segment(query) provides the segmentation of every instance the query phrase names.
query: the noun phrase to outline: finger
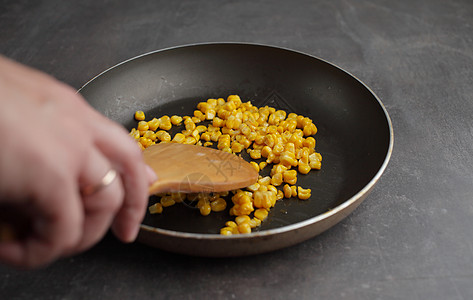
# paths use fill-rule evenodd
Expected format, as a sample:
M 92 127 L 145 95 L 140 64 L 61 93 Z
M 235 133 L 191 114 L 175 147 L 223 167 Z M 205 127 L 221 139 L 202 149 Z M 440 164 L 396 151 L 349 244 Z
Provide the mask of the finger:
M 111 183 L 100 188 L 92 194 L 83 196 L 84 213 L 83 234 L 78 246 L 71 250 L 70 254 L 88 249 L 102 238 L 110 227 L 115 215 L 123 203 L 124 191 L 120 177 L 118 176 L 113 179 Z M 113 168 L 107 158 L 97 149 L 93 149 L 90 154 L 84 166 L 80 176 L 80 180 L 81 186 L 97 186 L 108 172 Z
M 43 191 L 36 189 L 37 197 L 34 202 L 29 203 L 21 209 L 26 213 L 30 215 L 34 213 L 33 223 L 31 225 L 31 232 L 23 239 L 13 240 L 0 244 L 0 260 L 7 261 L 12 265 L 26 267 L 35 267 L 43 265 L 61 256 L 65 250 L 75 246 L 79 240 L 81 234 L 82 220 L 82 209 L 77 191 L 77 186 L 70 181 L 59 178 L 50 174 L 55 184 L 44 184 L 41 188 L 49 191 Z M 64 173 L 61 178 L 67 178 Z M 44 197 L 41 195 L 48 195 Z
M 96 141 L 96 145 L 113 164 L 120 173 L 125 191 L 125 195 L 124 202 L 113 223 L 112 228 L 117 237 L 125 242 L 130 242 L 134 240 L 139 230 L 139 226 L 144 216 L 148 201 L 149 173 L 146 169 L 143 159 L 141 151 L 122 127 L 100 115 L 98 118 L 108 126 L 95 126 L 94 130 L 95 134 L 99 137 Z

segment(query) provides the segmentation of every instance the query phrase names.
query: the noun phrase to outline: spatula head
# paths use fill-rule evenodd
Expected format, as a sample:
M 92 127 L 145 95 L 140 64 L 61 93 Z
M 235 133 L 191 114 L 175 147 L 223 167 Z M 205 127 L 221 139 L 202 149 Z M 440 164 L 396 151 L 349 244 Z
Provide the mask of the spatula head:
M 258 172 L 247 162 L 237 155 L 210 148 L 200 146 L 174 143 L 160 143 L 149 147 L 144 150 L 143 154 L 145 162 L 154 170 L 159 179 L 150 187 L 149 192 L 151 194 L 167 192 L 184 192 L 188 193 L 205 192 L 220 192 L 233 190 L 246 187 L 254 183 L 258 180 Z

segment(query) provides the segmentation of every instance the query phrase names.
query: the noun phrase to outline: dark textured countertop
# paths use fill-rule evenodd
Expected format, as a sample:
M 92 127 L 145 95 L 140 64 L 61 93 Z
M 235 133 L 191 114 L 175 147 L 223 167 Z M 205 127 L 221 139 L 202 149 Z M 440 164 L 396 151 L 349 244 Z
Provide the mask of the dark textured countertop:
M 354 213 L 324 234 L 296 246 L 263 255 L 226 259 L 195 258 L 168 253 L 139 244 L 123 245 L 110 235 L 92 249 L 78 256 L 61 260 L 44 269 L 26 272 L 13 270 L 0 266 L 0 299 L 198 299 L 203 298 L 314 299 L 473 299 L 473 2 L 469 0 L 439 1 L 170 1 L 0 1 L 0 53 L 23 63 L 40 69 L 77 88 L 105 69 L 124 60 L 149 51 L 190 43 L 231 41 L 259 43 L 290 48 L 323 58 L 347 70 L 371 87 L 384 103 L 392 119 L 395 138 L 393 155 L 386 171 L 373 191 Z

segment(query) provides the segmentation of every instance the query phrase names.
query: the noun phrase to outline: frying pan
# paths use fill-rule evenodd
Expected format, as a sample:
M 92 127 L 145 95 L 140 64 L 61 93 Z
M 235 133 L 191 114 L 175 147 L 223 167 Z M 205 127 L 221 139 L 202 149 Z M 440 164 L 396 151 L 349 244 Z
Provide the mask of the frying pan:
M 162 215 L 145 215 L 138 238 L 143 243 L 169 251 L 191 255 L 216 257 L 249 255 L 271 251 L 299 243 L 325 231 L 339 222 L 349 214 L 362 202 L 378 181 L 389 161 L 393 146 L 393 131 L 390 119 L 382 103 L 368 87 L 350 74 L 334 65 L 316 57 L 287 49 L 255 44 L 217 43 L 181 46 L 140 55 L 108 69 L 84 85 L 79 91 L 95 109 L 129 129 L 137 125 L 132 116 L 136 110 L 143 110 L 148 117 L 167 115 L 191 115 L 199 101 L 235 94 L 259 107 L 267 105 L 310 117 L 318 127 L 316 151 L 323 155 L 322 170 L 299 176 L 297 185 L 312 189 L 312 197 L 307 201 L 289 199 L 278 202 L 260 228 L 251 234 L 224 236 L 217 234 L 225 221 L 231 219 L 227 211 L 203 217 L 198 211 L 185 205 L 176 205 L 165 209 Z M 150 204 L 157 201 L 151 197 Z

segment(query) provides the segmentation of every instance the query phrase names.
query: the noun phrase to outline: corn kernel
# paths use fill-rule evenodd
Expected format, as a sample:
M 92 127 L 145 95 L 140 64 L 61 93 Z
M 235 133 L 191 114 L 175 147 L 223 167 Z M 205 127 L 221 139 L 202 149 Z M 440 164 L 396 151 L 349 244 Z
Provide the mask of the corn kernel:
M 171 137 L 169 133 L 163 130 L 161 130 L 156 133 L 157 140 L 158 139 L 163 142 L 167 142 L 171 141 Z
M 298 171 L 302 174 L 308 174 L 312 168 L 311 167 L 309 164 L 303 163 L 299 163 L 298 166 Z M 293 182 L 292 184 L 294 184 Z
M 140 131 L 145 131 L 149 130 L 149 126 L 147 122 L 145 121 L 140 121 L 138 124 L 137 129 Z
M 242 216 L 237 216 L 235 219 L 235 221 L 237 225 L 241 225 L 241 224 L 250 222 L 251 218 L 247 215 L 240 215 Z
M 228 227 L 224 227 L 220 229 L 220 234 L 223 235 L 232 235 L 232 228 Z
M 288 170 L 283 172 L 283 178 L 284 182 L 288 183 L 293 185 L 296 184 L 297 180 L 297 171 L 295 170 Z
M 250 163 L 257 172 L 261 171 L 260 170 L 258 163 L 257 163 L 253 161 L 250 162 Z
M 266 219 L 268 215 L 268 211 L 265 209 L 260 208 L 258 209 L 254 212 L 254 216 L 258 219 L 262 221 Z
M 233 142 L 231 146 L 231 150 L 235 153 L 240 153 L 244 148 L 244 146 L 238 142 Z
M 161 206 L 162 205 L 164 207 L 168 207 L 174 205 L 176 203 L 174 199 L 170 196 L 165 196 L 160 199 Z
M 176 126 L 180 125 L 183 119 L 182 117 L 175 115 L 173 115 L 170 119 L 172 125 L 176 125 Z
M 285 184 L 283 188 L 284 197 L 287 198 L 291 198 L 292 196 L 292 192 L 291 187 L 287 184 Z
M 205 216 L 209 215 L 211 211 L 211 207 L 209 203 L 207 203 L 205 204 L 199 208 L 201 215 Z
M 150 213 L 151 214 L 161 214 L 163 211 L 163 207 L 161 203 L 156 203 L 152 205 L 148 208 Z
M 130 132 L 129 135 L 135 139 L 138 140 L 140 137 L 140 133 L 138 129 L 137 131 L 134 127 Z
M 160 120 L 156 118 L 153 118 L 153 119 L 147 122 L 149 127 L 149 130 L 155 131 L 159 128 L 160 124 Z
M 258 150 L 254 149 L 250 151 L 250 157 L 253 159 L 260 159 L 261 157 L 261 150 Z
M 281 173 L 278 173 L 274 174 L 271 178 L 271 184 L 274 186 L 280 186 L 283 182 L 283 174 Z
M 134 118 L 138 121 L 144 121 L 145 119 L 145 115 L 143 111 L 136 111 L 134 115 Z
M 259 163 L 259 167 L 261 171 L 262 170 L 267 166 L 268 162 L 263 161 Z
M 232 228 L 236 228 L 237 226 L 237 224 L 233 221 L 227 221 L 225 224 L 226 226 Z
M 249 222 L 247 223 L 243 223 L 238 225 L 238 230 L 240 234 L 247 234 L 251 233 L 251 227 L 249 223 Z
M 257 218 L 252 218 L 249 223 L 250 227 L 253 228 L 259 227 L 261 224 L 261 220 Z
M 226 201 L 222 198 L 218 198 L 215 200 L 210 202 L 211 210 L 215 212 L 219 212 L 225 210 L 227 205 Z
M 298 186 L 297 189 L 298 198 L 302 200 L 306 200 L 306 199 L 310 198 L 311 194 L 311 189 L 303 189 L 302 187 Z

